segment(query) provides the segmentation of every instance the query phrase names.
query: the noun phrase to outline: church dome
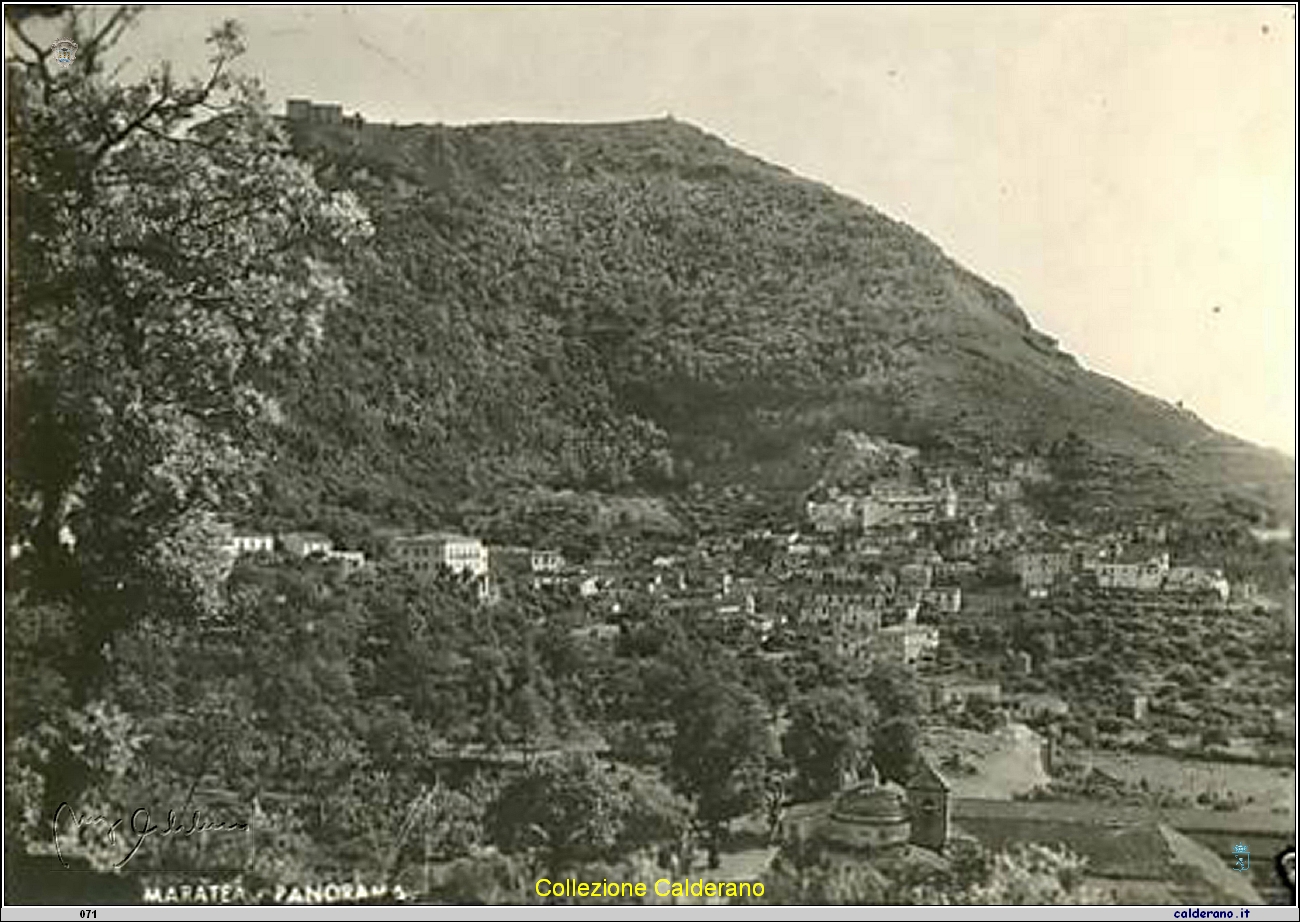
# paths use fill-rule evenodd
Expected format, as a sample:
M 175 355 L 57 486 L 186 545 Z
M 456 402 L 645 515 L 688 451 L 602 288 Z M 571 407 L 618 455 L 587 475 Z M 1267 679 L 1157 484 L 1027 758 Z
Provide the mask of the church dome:
M 905 844 L 910 839 L 910 825 L 905 797 L 901 791 L 891 786 L 882 786 L 869 782 L 846 790 L 836 797 L 821 828 L 823 839 L 835 851 L 850 854 L 873 853 L 884 848 Z
M 879 785 L 866 784 L 842 792 L 833 802 L 831 814 L 835 819 L 844 822 L 887 824 L 903 822 L 908 817 L 904 795 L 895 788 Z

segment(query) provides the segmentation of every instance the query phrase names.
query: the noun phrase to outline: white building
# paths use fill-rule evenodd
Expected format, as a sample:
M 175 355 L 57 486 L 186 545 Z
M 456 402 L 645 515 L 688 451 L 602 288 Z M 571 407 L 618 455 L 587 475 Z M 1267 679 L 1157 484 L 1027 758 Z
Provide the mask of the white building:
M 935 627 L 919 625 L 910 620 L 883 628 L 874 634 L 871 640 L 871 650 L 874 657 L 879 660 L 904 664 L 913 664 L 937 651 L 939 644 L 939 631 Z
M 1020 580 L 1021 587 L 1030 597 L 1039 598 L 1046 597 L 1058 582 L 1065 580 L 1073 571 L 1072 555 L 1064 552 L 1020 553 L 1013 560 L 1012 568 Z
M 833 497 L 824 501 L 809 500 L 805 506 L 806 516 L 816 531 L 823 532 L 844 531 L 862 527 L 862 498 L 851 495 Z
M 562 554 L 555 550 L 532 550 L 530 557 L 530 563 L 531 571 L 535 574 L 552 574 L 560 572 L 565 568 L 566 563 Z
M 224 550 L 234 556 L 253 553 L 270 552 L 274 550 L 275 540 L 273 535 L 239 532 L 231 532 L 226 537 L 222 545 Z
M 1094 570 L 1098 588 L 1105 590 L 1121 590 L 1147 592 L 1158 592 L 1163 586 L 1165 577 L 1169 570 L 1169 556 L 1166 552 L 1143 563 L 1116 563 L 1098 564 Z
M 319 554 L 328 556 L 333 550 L 332 540 L 326 535 L 313 532 L 296 532 L 280 535 L 280 542 L 283 548 L 288 552 L 297 556 L 306 557 Z
M 465 574 L 475 578 L 486 578 L 489 571 L 488 549 L 479 539 L 452 533 L 438 532 L 395 538 L 392 543 L 394 558 L 409 571 L 421 577 L 432 579 L 443 567 L 456 574 Z
M 882 613 L 888 601 L 882 593 L 856 592 L 850 590 L 838 592 L 820 592 L 808 595 L 802 602 L 799 615 L 805 622 L 851 628 L 857 631 L 870 633 L 880 629 L 882 621 Z
M 954 586 L 946 586 L 942 587 L 934 587 L 920 590 L 919 600 L 923 606 L 943 614 L 955 615 L 960 613 L 962 609 L 962 591 L 960 587 Z
M 344 573 L 352 573 L 363 569 L 367 563 L 364 553 L 359 551 L 349 551 L 333 550 L 326 555 L 329 561 L 339 566 Z
M 1261 543 L 1284 542 L 1294 540 L 1294 532 L 1292 528 L 1286 527 L 1280 528 L 1251 528 L 1250 533 L 1255 540 Z
M 1222 601 L 1226 602 L 1231 594 L 1231 586 L 1220 570 L 1191 566 L 1171 566 L 1166 574 L 1163 586 L 1164 592 L 1197 595 L 1215 595 Z
M 956 518 L 958 511 L 958 494 L 950 485 L 936 492 L 928 492 L 886 484 L 873 485 L 870 497 L 861 502 L 862 527 L 867 530 L 898 524 L 921 524 L 942 520 L 950 521 Z

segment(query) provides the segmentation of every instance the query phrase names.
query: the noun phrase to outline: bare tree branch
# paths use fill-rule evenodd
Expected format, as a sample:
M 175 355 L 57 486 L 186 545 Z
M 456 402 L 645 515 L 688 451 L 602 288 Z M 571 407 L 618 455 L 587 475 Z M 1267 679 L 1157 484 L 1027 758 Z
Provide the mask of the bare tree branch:
M 165 108 L 171 100 L 168 96 L 160 96 L 139 115 L 118 132 L 107 134 L 97 147 L 91 158 L 92 162 L 97 162 L 115 146 L 127 138 Z
M 81 40 L 78 55 L 83 67 L 90 72 L 97 72 L 99 59 L 102 52 L 115 46 L 123 31 L 136 20 L 143 8 L 138 6 L 122 6 L 114 10 L 105 23 L 90 36 L 83 36 L 80 12 L 75 6 L 72 10 L 71 32 L 74 38 Z
M 40 47 L 25 33 L 17 20 L 10 16 L 6 16 L 8 24 L 15 35 L 25 46 L 31 50 L 36 57 L 36 63 L 40 65 L 43 72 L 45 59 L 52 53 L 52 49 Z M 14 59 L 29 64 L 33 63 L 21 58 Z
M 35 56 L 35 61 L 29 61 L 16 54 L 9 59 L 19 63 L 38 74 L 41 82 L 43 100 L 48 105 L 51 100 L 53 84 L 53 78 L 48 69 L 46 62 L 48 57 L 52 52 L 52 48 L 41 48 L 24 32 L 17 18 L 6 11 L 6 22 L 15 35 Z
M 159 98 L 152 103 L 139 115 L 118 132 L 109 132 L 97 147 L 91 158 L 92 162 L 98 162 L 110 151 L 137 131 L 145 129 L 151 120 L 160 115 L 180 114 L 199 106 L 213 108 L 208 101 L 221 83 L 226 65 L 230 62 L 231 56 L 223 52 L 213 58 L 213 70 L 203 85 L 194 89 L 175 91 L 172 85 L 169 72 L 163 72 Z M 154 130 L 153 134 L 166 137 L 166 133 Z
M 179 145 L 183 145 L 208 150 L 215 150 L 218 146 L 192 137 L 170 134 L 148 125 L 143 125 L 140 130 L 156 139 Z
M 106 40 L 108 48 L 112 46 L 125 28 L 139 15 L 140 7 L 119 7 L 112 15 L 102 28 L 90 41 L 90 46 L 96 49 L 103 47 Z M 108 37 L 110 32 L 116 28 L 118 33 L 110 41 Z

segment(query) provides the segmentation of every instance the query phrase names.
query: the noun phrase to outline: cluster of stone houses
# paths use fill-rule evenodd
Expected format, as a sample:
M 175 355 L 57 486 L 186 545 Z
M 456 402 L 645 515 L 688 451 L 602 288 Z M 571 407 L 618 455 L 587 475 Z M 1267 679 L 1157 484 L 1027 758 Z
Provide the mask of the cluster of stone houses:
M 924 695 L 923 701 L 929 709 L 936 710 L 947 708 L 964 708 L 971 700 L 982 699 L 992 704 L 1001 704 L 1003 700 L 1001 682 L 961 676 L 946 676 L 930 679 L 922 684 Z
M 929 662 L 937 652 L 942 621 L 962 612 L 962 583 L 978 576 L 985 554 L 1005 548 L 1014 538 L 1011 530 L 994 522 L 1004 495 L 1020 495 L 990 482 L 998 477 L 955 464 L 921 466 L 918 455 L 902 459 L 910 469 L 881 477 L 856 490 L 823 489 L 805 502 L 802 511 L 813 532 L 786 537 L 772 569 L 779 587 L 781 619 L 823 634 L 845 655 L 910 664 Z M 1043 466 L 1033 459 L 1000 474 L 1014 483 L 1046 476 Z
M 958 495 L 949 483 L 936 489 L 918 488 L 909 484 L 889 481 L 874 483 L 867 493 L 842 493 L 833 488 L 823 500 L 807 500 L 805 508 L 807 517 L 815 530 L 822 533 L 835 532 L 860 532 L 868 534 L 890 528 L 930 524 L 942 520 L 953 520 L 957 514 Z
M 1167 551 L 1136 560 L 1116 560 L 1105 551 L 1090 548 L 1060 551 L 1020 553 L 1013 560 L 1013 568 L 1024 591 L 1032 598 L 1044 598 L 1061 589 L 1074 586 L 1084 586 L 1106 592 L 1135 593 L 1217 598 L 1226 603 L 1231 593 L 1231 586 L 1220 569 L 1182 565 L 1172 565 Z
M 716 536 L 667 552 L 632 546 L 573 567 L 556 551 L 506 547 L 490 549 L 493 579 L 532 587 L 567 586 L 582 600 L 593 623 L 616 624 L 643 603 L 678 616 L 714 622 L 722 627 L 755 631 L 763 638 L 802 628 L 857 655 L 912 661 L 932 651 L 937 641 L 936 623 L 943 614 L 961 610 L 961 587 L 935 584 L 929 565 L 896 571 L 887 570 L 872 579 L 844 567 L 843 562 L 817 553 L 802 557 L 792 536 L 753 531 L 742 536 Z M 752 553 L 757 546 L 766 546 L 767 552 Z
M 1027 543 L 1038 524 L 1024 499 L 1029 490 L 1052 479 L 1046 461 L 1038 457 L 1006 458 L 993 456 L 977 463 L 950 461 L 922 461 L 918 455 L 908 455 L 886 475 L 866 481 L 861 477 L 854 488 L 821 485 L 804 502 L 800 513 L 810 526 L 811 536 L 801 536 L 799 545 L 791 553 L 818 554 L 817 541 L 828 538 L 838 543 L 841 550 L 857 557 L 882 557 L 901 547 L 931 547 L 944 555 L 936 563 L 950 570 L 963 569 L 962 577 L 972 575 L 976 568 Z
M 812 531 L 759 530 L 701 537 L 691 544 L 631 540 L 607 554 L 575 567 L 559 551 L 543 548 L 489 547 L 478 538 L 446 531 L 389 535 L 383 556 L 422 580 L 450 572 L 471 581 L 485 604 L 499 598 L 502 586 L 563 587 L 580 599 L 592 624 L 614 629 L 629 613 L 650 608 L 717 623 L 727 629 L 753 630 L 780 651 L 782 637 L 823 641 L 849 656 L 915 665 L 934 661 L 945 623 L 963 612 L 965 584 L 973 590 L 991 570 L 1001 571 L 1013 551 L 1013 568 L 1026 592 L 1037 597 L 1081 583 L 1105 591 L 1227 595 L 1227 581 L 1214 569 L 1171 565 L 1167 554 L 1135 561 L 1124 560 L 1119 543 L 1086 538 L 1053 550 L 1035 550 L 1050 539 L 1044 526 L 1008 511 L 1023 507 L 1013 496 L 1048 477 L 1040 459 L 1020 459 L 977 472 L 955 465 L 920 468 L 911 454 L 901 460 L 915 466 L 906 476 L 896 472 L 854 492 L 828 491 L 800 508 Z M 359 551 L 337 550 L 326 536 L 304 532 L 275 535 L 231 532 L 226 545 L 235 555 L 276 549 L 361 570 L 368 562 Z M 1150 525 L 1124 539 L 1164 542 L 1163 525 Z
M 823 634 L 845 655 L 913 664 L 934 654 L 938 646 L 940 621 L 961 611 L 962 593 L 960 585 L 935 585 L 932 563 L 906 560 L 891 567 L 873 566 L 873 571 L 855 572 L 839 563 L 785 574 L 778 586 L 778 608 L 786 622 Z

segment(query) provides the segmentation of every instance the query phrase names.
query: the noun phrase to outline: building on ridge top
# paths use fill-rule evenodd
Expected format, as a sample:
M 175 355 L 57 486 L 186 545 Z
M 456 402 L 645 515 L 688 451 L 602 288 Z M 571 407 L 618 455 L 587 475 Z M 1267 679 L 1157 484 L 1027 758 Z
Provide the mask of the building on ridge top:
M 291 122 L 298 123 L 330 125 L 347 125 L 358 129 L 364 126 L 364 120 L 360 113 L 344 117 L 341 105 L 336 103 L 319 103 L 303 98 L 293 98 L 286 101 L 286 119 Z

